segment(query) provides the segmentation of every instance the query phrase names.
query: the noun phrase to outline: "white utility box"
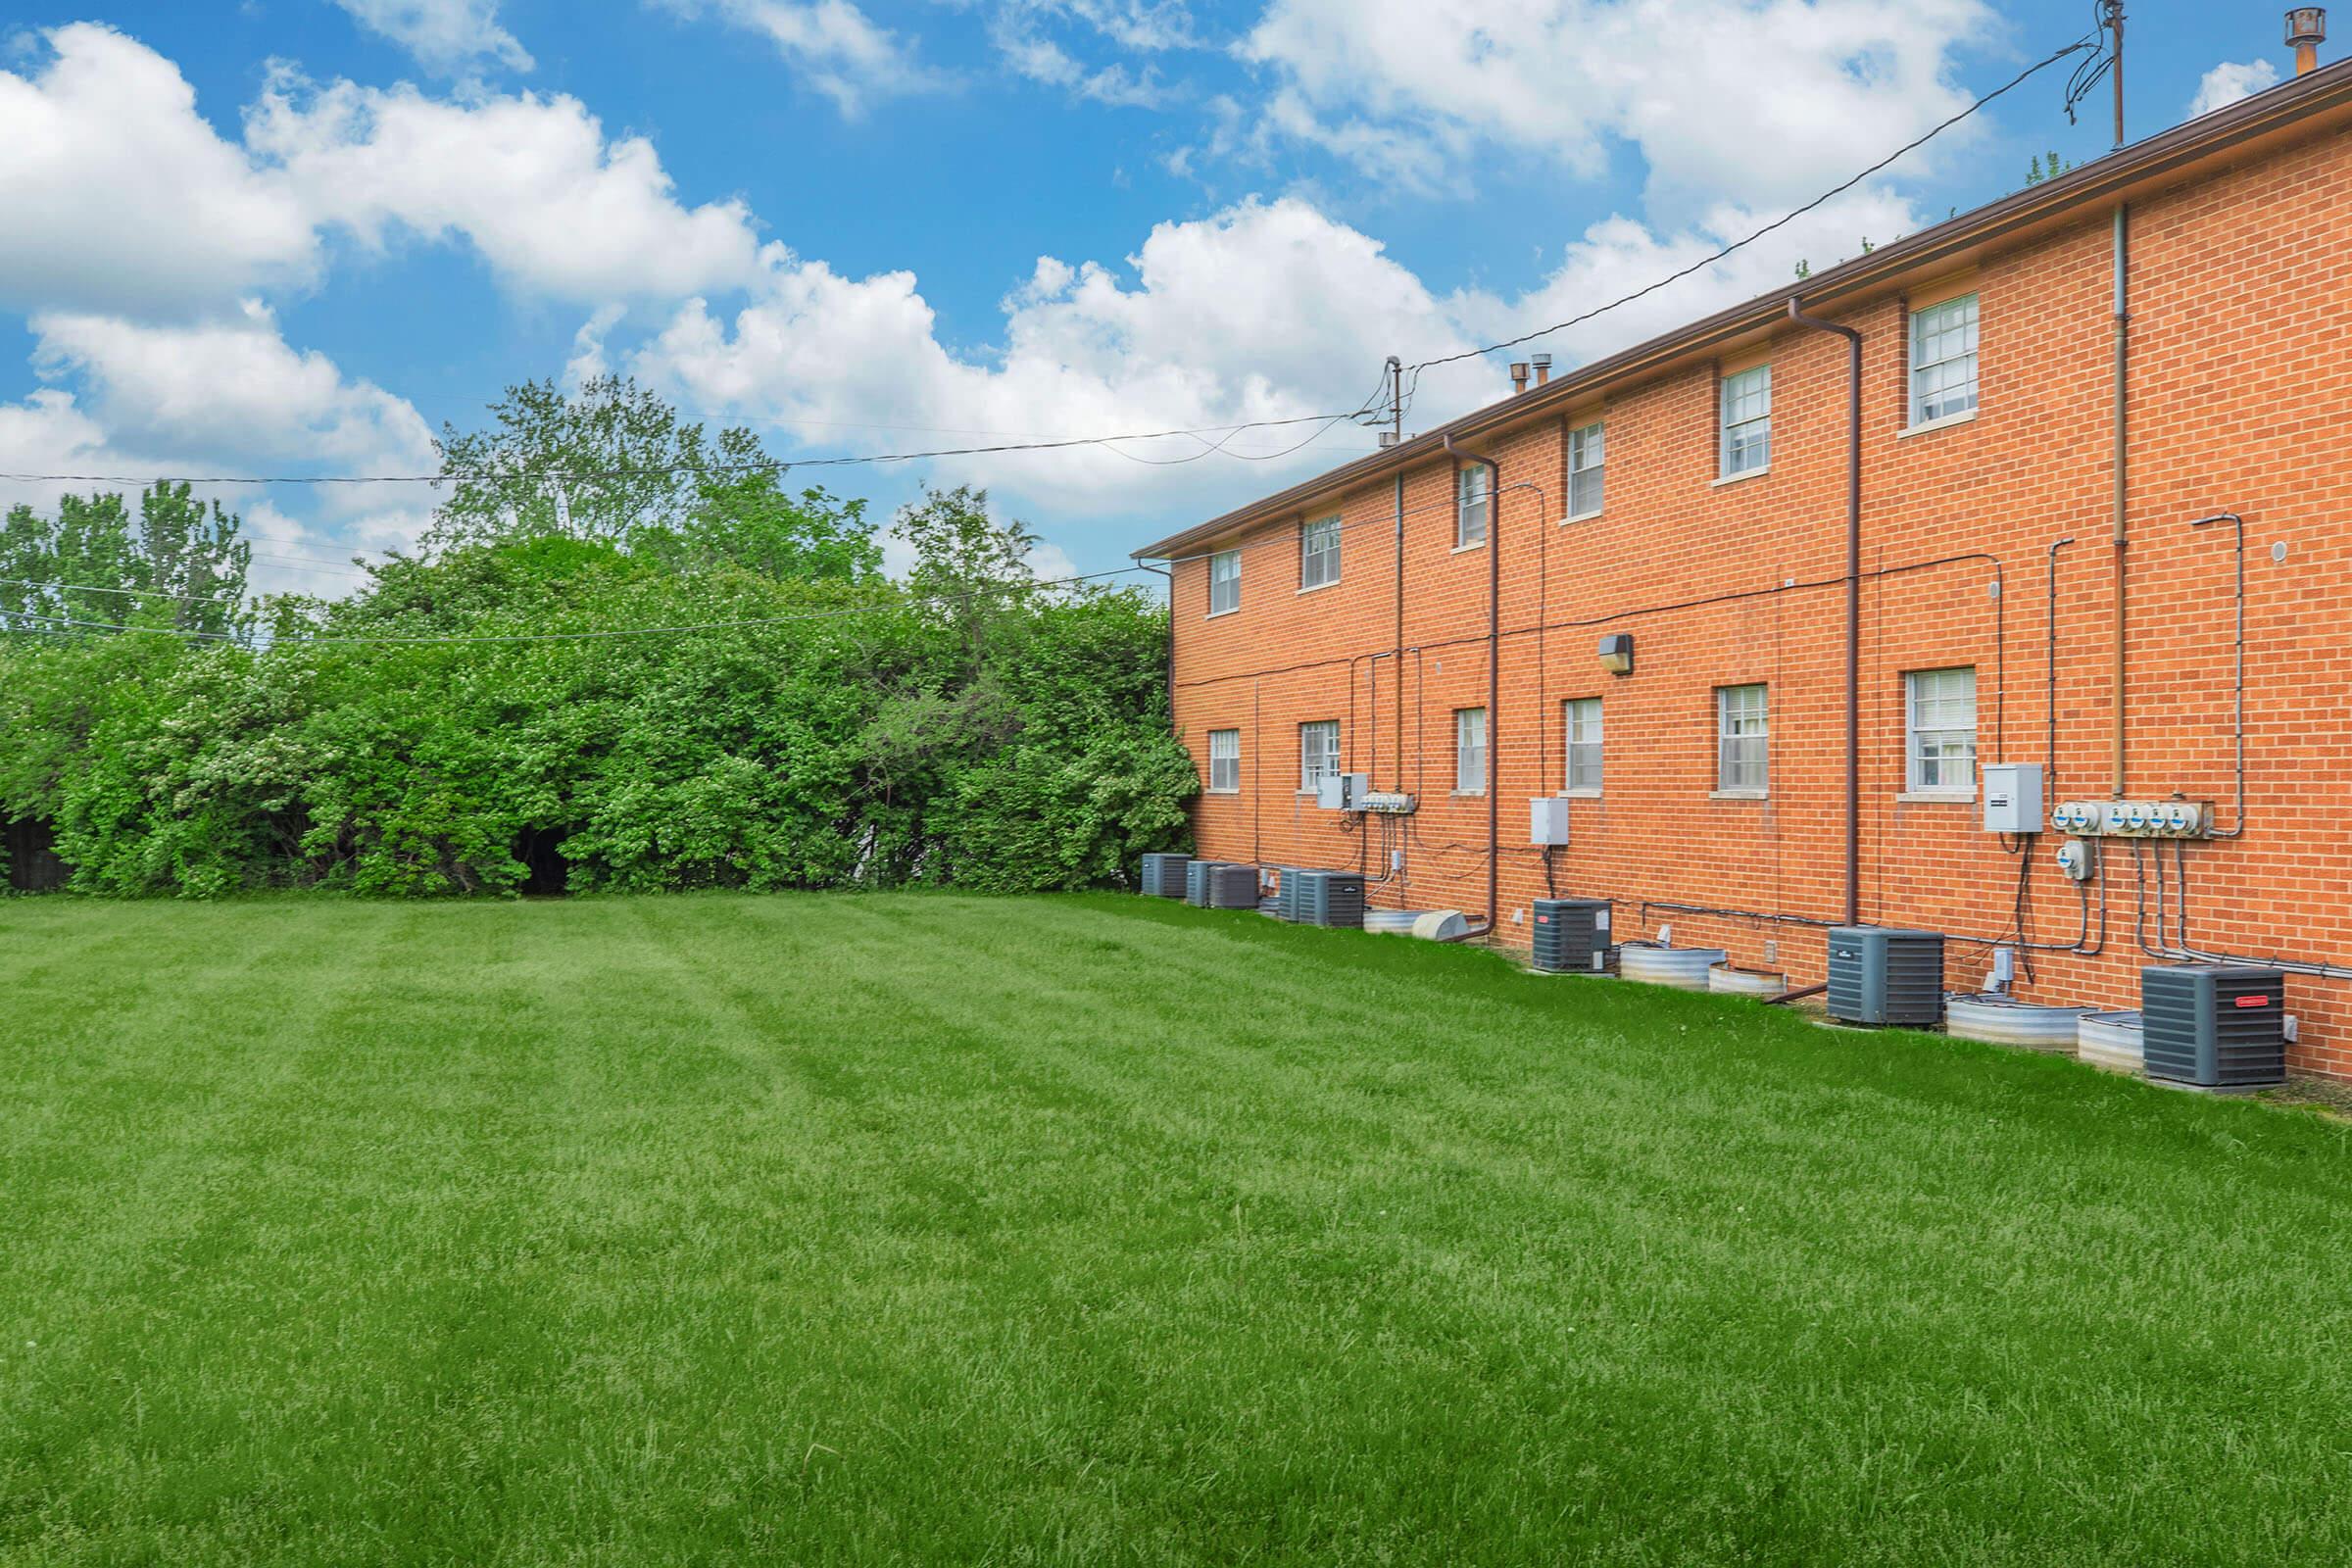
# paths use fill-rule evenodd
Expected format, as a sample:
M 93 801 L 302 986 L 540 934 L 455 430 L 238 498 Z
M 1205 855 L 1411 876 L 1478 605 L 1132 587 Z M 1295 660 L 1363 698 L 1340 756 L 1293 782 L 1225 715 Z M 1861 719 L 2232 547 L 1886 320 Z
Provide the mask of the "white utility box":
M 1362 801 L 1368 790 L 1368 774 L 1358 772 L 1328 775 L 1318 780 L 1317 791 L 1318 805 L 1321 808 L 1339 810 L 1362 809 Z
M 1531 798 L 1531 846 L 1563 846 L 1569 843 L 1569 802 L 1566 797 Z
M 1995 763 L 1981 767 L 1983 830 L 1992 833 L 2034 834 L 2042 831 L 2042 763 Z

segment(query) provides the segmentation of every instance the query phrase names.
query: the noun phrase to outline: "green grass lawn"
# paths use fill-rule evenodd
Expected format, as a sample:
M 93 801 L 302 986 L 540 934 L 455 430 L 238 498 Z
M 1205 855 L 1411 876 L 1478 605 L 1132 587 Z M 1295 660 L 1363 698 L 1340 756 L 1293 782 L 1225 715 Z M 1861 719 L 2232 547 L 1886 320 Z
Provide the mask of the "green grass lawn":
M 1911 1035 L 1837 1033 L 1746 1003 L 1522 973 L 1494 956 L 1120 898 L 683 897 L 514 905 L 0 903 L 0 1561 L 21 1564 L 1500 1562 L 2342 1562 L 2352 1557 L 2352 1153 L 2341 1122 L 2159 1091 L 2064 1062 Z

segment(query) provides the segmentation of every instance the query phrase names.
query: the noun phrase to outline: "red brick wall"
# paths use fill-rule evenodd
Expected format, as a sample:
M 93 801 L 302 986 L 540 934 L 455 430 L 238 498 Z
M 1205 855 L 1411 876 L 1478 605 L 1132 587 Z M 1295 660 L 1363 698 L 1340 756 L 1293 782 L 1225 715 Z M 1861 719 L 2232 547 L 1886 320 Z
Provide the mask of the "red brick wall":
M 1821 978 L 1824 939 L 1808 925 L 1641 911 L 1644 900 L 1835 920 L 1842 912 L 1844 340 L 1792 326 L 1774 338 L 1773 466 L 1766 474 L 1717 486 L 1713 368 L 1677 372 L 1490 445 L 1507 486 L 1499 504 L 1501 700 L 1489 731 L 1499 815 L 1499 936 L 1524 945 L 1526 905 L 1546 890 L 1543 856 L 1526 844 L 1527 801 L 1563 783 L 1562 700 L 1604 699 L 1605 790 L 1572 806 L 1572 844 L 1553 853 L 1558 892 L 1616 899 L 1618 932 L 1728 948 L 1737 961 Z M 2191 940 L 2213 950 L 2352 963 L 2352 135 L 2332 134 L 2133 206 L 2128 783 L 2132 796 L 2210 798 L 2231 822 L 2231 534 L 2186 521 L 2218 509 L 2246 515 L 2248 827 L 2240 840 L 2188 845 Z M 1978 760 L 2051 763 L 2050 800 L 2110 794 L 2110 224 L 2102 213 L 1979 265 L 1981 411 L 1973 421 L 1904 437 L 1905 301 L 1887 297 L 1840 318 L 1865 332 L 1862 918 L 1951 933 L 1949 984 L 1972 989 L 2010 926 L 2020 863 L 1964 804 L 1904 803 L 1904 670 L 1971 663 L 1978 669 Z M 1454 551 L 1450 466 L 1433 463 L 1404 474 L 1400 665 L 1394 481 L 1345 495 L 1342 581 L 1299 594 L 1297 517 L 1245 534 L 1242 611 L 1207 619 L 1205 563 L 1176 564 L 1176 722 L 1206 773 L 1207 730 L 1243 730 L 1243 793 L 1202 796 L 1196 810 L 1200 853 L 1226 858 L 1383 869 L 1380 831 L 1298 796 L 1299 722 L 1340 718 L 1347 765 L 1421 798 L 1401 828 L 1404 869 L 1373 890 L 1380 906 L 1485 909 L 1486 801 L 1453 796 L 1453 709 L 1486 704 L 1489 551 Z M 2107 926 L 2103 955 L 2033 952 L 2032 999 L 2136 1006 L 2140 894 L 2128 842 L 2103 851 Z M 1714 800 L 1713 687 L 1749 680 L 1770 684 L 1770 798 Z M 2352 984 L 2294 977 L 2299 1067 L 2352 1073 Z M 1604 514 L 1561 525 L 1565 428 L 1606 412 L 1608 450 Z M 2050 859 L 2060 836 L 2044 833 L 2026 854 L 2034 939 L 2073 943 L 2083 904 Z M 2056 747 L 2045 747 L 2050 546 L 2055 554 Z M 1603 630 L 1633 633 L 1636 672 L 1607 676 L 1593 655 Z

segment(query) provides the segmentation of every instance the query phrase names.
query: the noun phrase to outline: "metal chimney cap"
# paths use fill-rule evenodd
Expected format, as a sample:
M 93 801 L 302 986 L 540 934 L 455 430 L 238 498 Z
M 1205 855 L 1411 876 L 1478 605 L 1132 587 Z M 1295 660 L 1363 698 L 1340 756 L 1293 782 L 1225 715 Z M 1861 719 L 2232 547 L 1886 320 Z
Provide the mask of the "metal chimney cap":
M 1538 352 L 1531 355 L 1529 363 L 1538 368 L 1549 368 L 1553 362 L 1553 356 L 1547 352 Z
M 2317 6 L 2290 8 L 2285 14 L 2285 43 L 2290 46 L 2321 43 L 2326 39 L 2326 8 Z

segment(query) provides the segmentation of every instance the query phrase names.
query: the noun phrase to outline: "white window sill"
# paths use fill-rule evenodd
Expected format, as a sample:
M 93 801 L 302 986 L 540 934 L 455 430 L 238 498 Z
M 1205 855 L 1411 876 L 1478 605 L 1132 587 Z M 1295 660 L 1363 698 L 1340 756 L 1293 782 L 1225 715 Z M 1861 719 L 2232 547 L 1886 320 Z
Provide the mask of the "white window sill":
M 1449 792 L 1450 798 L 1459 799 L 1484 799 L 1488 792 L 1483 789 L 1456 789 Z
M 1603 514 L 1603 509 L 1595 509 L 1589 511 L 1570 514 L 1559 519 L 1558 525 L 1565 525 L 1599 518 Z
M 1910 424 L 1898 432 L 1898 438 L 1906 438 L 1971 422 L 1977 418 L 1979 410 L 1973 408 L 1963 413 L 1947 416 L 1935 419 Z
M 1718 789 L 1709 792 L 1709 799 L 1720 801 L 1763 801 L 1770 797 L 1767 789 Z
M 1602 788 L 1595 786 L 1563 788 L 1558 794 L 1560 798 L 1580 800 L 1593 800 L 1600 799 L 1602 795 Z
M 1242 793 L 1239 788 L 1228 789 L 1211 787 L 1203 790 L 1203 794 L 1216 796 L 1231 797 L 1239 797 Z
M 1973 806 L 1977 799 L 1977 792 L 1971 788 L 1964 789 L 1905 790 L 1898 795 L 1897 800 L 1899 804 L 1948 804 Z
M 1301 595 L 1339 586 L 1340 579 L 1336 577 L 1324 582 L 1300 587 L 1297 592 Z
M 1458 544 L 1451 550 L 1450 554 L 1459 554 L 1469 551 L 1485 549 L 1487 541 L 1483 539 L 1464 544 Z
M 1711 482 L 1711 487 L 1716 488 L 1768 474 L 1771 470 L 1769 463 L 1760 466 L 1743 470 L 1738 473 L 1723 475 Z
M 1239 612 L 1241 607 L 1237 606 L 1227 610 L 1209 612 L 1204 618 L 1219 618 Z

